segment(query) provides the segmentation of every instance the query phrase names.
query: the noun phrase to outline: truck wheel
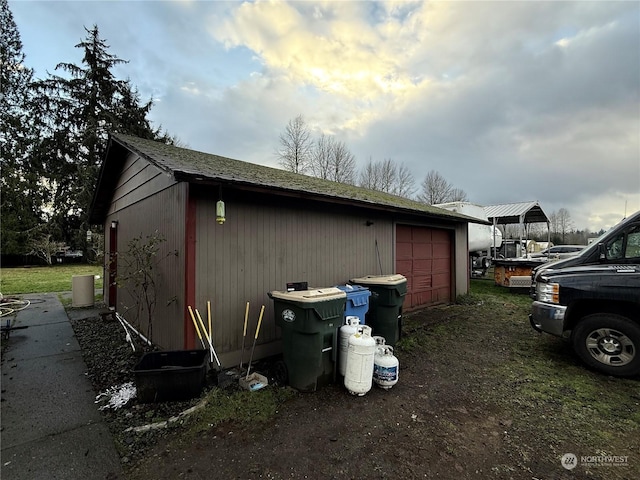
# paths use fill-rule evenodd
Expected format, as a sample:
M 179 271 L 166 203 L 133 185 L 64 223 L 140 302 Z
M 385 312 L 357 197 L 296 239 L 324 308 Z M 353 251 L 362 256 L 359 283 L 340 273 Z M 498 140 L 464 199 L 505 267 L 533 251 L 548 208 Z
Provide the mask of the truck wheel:
M 640 326 L 624 316 L 613 314 L 600 313 L 584 316 L 573 331 L 571 337 L 573 347 L 578 356 L 588 365 L 606 374 L 616 376 L 631 376 L 640 373 Z

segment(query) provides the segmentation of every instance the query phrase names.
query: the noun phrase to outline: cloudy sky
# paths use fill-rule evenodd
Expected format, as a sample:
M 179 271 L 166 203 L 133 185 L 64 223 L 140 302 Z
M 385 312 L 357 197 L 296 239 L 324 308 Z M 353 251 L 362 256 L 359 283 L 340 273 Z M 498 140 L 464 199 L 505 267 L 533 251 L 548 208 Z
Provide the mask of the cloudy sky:
M 9 0 L 23 42 L 27 66 L 34 68 L 36 77 L 45 78 L 59 62 L 81 63 L 81 51 L 73 47 L 86 37 L 85 29 L 97 24 L 113 55 L 130 62 L 114 71 L 119 78 L 129 78 L 145 99 L 155 98 L 151 119 L 190 148 L 261 164 L 278 166 L 274 151 L 288 122 L 301 113 L 315 133 L 331 134 L 348 146 L 360 165 L 389 158 L 407 167 L 414 177 L 416 189 L 430 170 L 435 170 L 477 204 L 486 205 L 537 200 L 548 215 L 562 208 L 568 209 L 576 228 L 605 229 L 640 208 L 640 3 L 635 1 L 522 2 L 452 1 L 429 2 L 299 1 L 48 1 Z

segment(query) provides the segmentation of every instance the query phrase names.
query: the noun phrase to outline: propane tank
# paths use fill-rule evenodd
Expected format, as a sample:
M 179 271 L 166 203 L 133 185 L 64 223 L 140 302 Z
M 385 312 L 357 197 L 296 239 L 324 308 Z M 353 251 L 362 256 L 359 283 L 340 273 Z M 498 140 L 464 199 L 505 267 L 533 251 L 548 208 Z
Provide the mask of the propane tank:
M 376 346 L 376 348 L 381 347 L 379 346 L 385 345 L 386 341 L 385 337 L 381 336 L 373 336 L 372 338 L 374 339 Z
M 338 360 L 339 372 L 341 376 L 345 376 L 346 370 L 348 346 L 348 340 L 350 336 L 357 332 L 357 328 L 360 324 L 360 318 L 357 316 L 346 316 L 345 323 L 339 330 L 339 356 Z
M 393 347 L 389 345 L 381 345 L 376 348 L 376 353 L 374 359 L 374 364 L 373 381 L 380 387 L 384 389 L 389 389 L 398 382 L 399 374 L 399 362 L 393 351 Z
M 375 341 L 371 336 L 372 328 L 366 325 L 356 327 L 358 331 L 349 337 L 345 377 L 344 382 L 345 387 L 351 394 L 361 396 L 366 394 L 372 388 L 375 349 Z

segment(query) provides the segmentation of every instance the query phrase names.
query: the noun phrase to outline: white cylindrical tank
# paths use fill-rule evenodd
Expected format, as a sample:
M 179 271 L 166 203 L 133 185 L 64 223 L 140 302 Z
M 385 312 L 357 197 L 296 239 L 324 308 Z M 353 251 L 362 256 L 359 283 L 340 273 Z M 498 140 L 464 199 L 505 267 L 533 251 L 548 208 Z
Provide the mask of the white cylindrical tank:
M 345 323 L 339 330 L 338 367 L 341 376 L 345 376 L 346 370 L 348 346 L 348 340 L 350 336 L 357 332 L 357 329 L 360 324 L 360 318 L 357 316 L 346 316 Z
M 382 336 L 374 336 L 372 337 L 374 340 L 377 348 L 378 347 L 386 344 L 386 339 Z
M 393 347 L 388 345 L 382 345 L 377 347 L 376 353 L 374 359 L 374 366 L 373 381 L 380 387 L 384 389 L 389 389 L 397 383 L 399 378 L 399 362 L 393 351 Z
M 376 344 L 371 335 L 372 329 L 368 325 L 358 326 L 357 332 L 349 337 L 346 367 L 346 371 L 344 379 L 344 384 L 346 388 L 351 394 L 360 396 L 364 395 L 371 389 L 373 381 L 373 373 Z
M 494 226 L 492 226 L 491 234 L 492 238 L 492 247 L 499 248 L 503 245 L 502 244 L 503 236 L 501 231 L 498 227 Z
M 468 248 L 469 252 L 483 251 L 487 251 L 495 246 L 497 249 L 502 245 L 502 233 L 498 228 L 491 225 L 481 225 L 470 223 L 468 227 Z
M 491 247 L 499 248 L 502 244 L 502 233 L 498 228 L 491 225 L 485 225 L 473 223 L 469 223 L 468 228 L 468 252 L 488 251 Z M 449 202 L 451 203 L 435 204 L 433 206 L 459 213 L 472 217 L 487 221 L 488 219 L 483 206 L 478 205 L 467 202 Z

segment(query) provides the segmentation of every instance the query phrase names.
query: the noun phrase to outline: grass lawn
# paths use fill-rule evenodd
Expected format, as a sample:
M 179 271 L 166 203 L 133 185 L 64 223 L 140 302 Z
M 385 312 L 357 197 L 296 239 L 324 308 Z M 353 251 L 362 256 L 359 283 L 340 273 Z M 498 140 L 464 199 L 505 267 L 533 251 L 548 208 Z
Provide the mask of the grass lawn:
M 103 284 L 103 269 L 101 265 L 90 265 L 78 264 L 76 265 L 59 265 L 48 267 L 27 267 L 5 268 L 0 269 L 0 293 L 7 295 L 31 293 L 46 293 L 72 291 L 72 276 L 77 275 L 97 275 L 101 278 L 95 278 L 95 289 L 101 289 Z

